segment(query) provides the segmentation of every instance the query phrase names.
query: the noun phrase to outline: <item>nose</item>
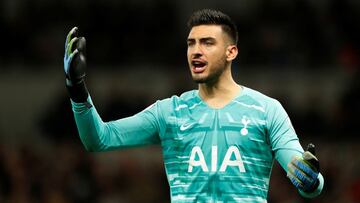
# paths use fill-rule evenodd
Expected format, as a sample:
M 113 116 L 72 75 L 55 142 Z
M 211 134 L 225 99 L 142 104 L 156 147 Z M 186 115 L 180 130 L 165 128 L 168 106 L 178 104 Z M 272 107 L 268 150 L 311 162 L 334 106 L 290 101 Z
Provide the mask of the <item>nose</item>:
M 195 58 L 203 55 L 203 52 L 201 47 L 197 42 L 193 47 L 192 52 L 192 56 Z

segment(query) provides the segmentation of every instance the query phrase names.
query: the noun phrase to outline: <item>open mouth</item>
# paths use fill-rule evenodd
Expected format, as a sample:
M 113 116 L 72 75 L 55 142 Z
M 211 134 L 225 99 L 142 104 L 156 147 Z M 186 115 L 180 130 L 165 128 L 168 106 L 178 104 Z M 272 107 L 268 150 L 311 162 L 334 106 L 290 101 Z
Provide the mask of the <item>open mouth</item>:
M 196 73 L 200 73 L 204 71 L 206 67 L 207 63 L 208 62 L 203 61 L 193 60 L 191 63 L 193 72 Z

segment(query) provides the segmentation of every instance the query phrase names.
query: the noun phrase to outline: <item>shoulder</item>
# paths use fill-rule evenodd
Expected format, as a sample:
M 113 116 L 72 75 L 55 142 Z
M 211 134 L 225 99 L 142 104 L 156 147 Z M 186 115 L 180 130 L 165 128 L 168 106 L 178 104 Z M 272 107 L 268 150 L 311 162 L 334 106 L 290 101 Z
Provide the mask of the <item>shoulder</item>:
M 272 125 L 272 124 L 278 122 L 282 123 L 284 120 L 288 119 L 288 116 L 285 110 L 279 101 L 276 99 L 266 95 L 258 91 L 245 87 L 244 90 L 244 94 L 243 96 L 245 100 L 248 105 L 252 105 L 252 108 L 256 108 L 261 111 L 261 115 L 265 117 L 262 117 L 267 121 L 267 125 L 270 129 Z
M 169 110 L 178 108 L 180 106 L 185 106 L 183 105 L 189 106 L 198 102 L 199 102 L 198 94 L 197 90 L 191 90 L 183 93 L 180 96 L 176 95 L 171 96 L 171 97 L 160 100 L 159 99 L 156 103 L 163 109 Z
M 275 107 L 276 108 L 281 106 L 280 102 L 278 100 L 256 90 L 246 87 L 243 86 L 243 91 L 242 96 L 238 99 L 240 99 L 247 102 L 249 105 L 253 105 L 259 107 L 262 111 L 266 112 L 266 111 Z

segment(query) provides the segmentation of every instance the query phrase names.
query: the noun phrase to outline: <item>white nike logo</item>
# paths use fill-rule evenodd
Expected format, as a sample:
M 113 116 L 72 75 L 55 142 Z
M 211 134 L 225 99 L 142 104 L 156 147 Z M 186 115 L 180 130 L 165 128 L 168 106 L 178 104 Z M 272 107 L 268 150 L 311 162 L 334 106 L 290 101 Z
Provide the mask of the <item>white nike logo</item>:
M 185 123 L 180 126 L 180 130 L 183 131 L 184 131 L 190 128 L 197 123 L 194 123 L 196 122 L 192 123 Z

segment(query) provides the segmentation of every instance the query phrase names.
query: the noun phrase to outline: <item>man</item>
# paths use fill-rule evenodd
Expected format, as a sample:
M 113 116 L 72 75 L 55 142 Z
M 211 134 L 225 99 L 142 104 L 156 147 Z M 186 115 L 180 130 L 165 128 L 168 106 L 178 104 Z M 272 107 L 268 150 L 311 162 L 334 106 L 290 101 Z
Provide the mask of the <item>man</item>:
M 313 146 L 310 151 L 304 152 L 287 114 L 279 102 L 256 91 L 238 84 L 232 79 L 231 64 L 238 54 L 237 43 L 238 37 L 236 27 L 228 16 L 218 11 L 205 9 L 193 13 L 188 23 L 190 30 L 187 41 L 187 58 L 193 80 L 198 84 L 198 89 L 183 93 L 180 97 L 176 96 L 159 101 L 134 116 L 109 122 L 102 121 L 93 104 L 84 82 L 85 72 L 85 39 L 77 36 L 77 28 L 72 29 L 67 36 L 64 61 L 67 85 L 72 102 L 75 119 L 82 142 L 88 151 L 103 151 L 119 149 L 126 147 L 151 144 L 161 144 L 165 167 L 171 193 L 171 202 L 266 202 L 272 165 L 275 158 L 287 172 L 289 178 L 304 197 L 314 197 L 320 194 L 324 181 L 322 176 L 319 172 L 318 161 L 314 155 Z

